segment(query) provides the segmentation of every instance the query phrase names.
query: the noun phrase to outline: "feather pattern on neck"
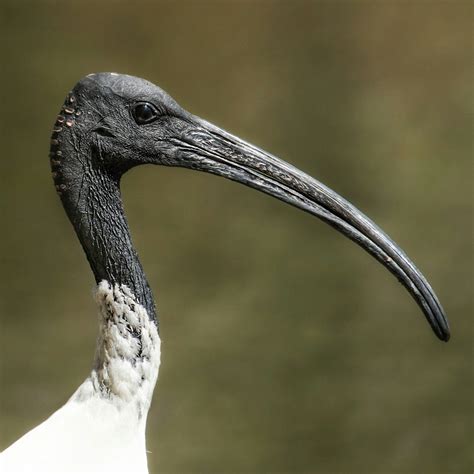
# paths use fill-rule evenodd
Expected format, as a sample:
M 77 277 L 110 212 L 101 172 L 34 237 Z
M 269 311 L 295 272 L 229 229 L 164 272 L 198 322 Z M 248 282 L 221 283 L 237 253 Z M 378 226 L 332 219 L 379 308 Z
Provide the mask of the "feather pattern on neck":
M 104 280 L 99 283 L 94 297 L 99 307 L 99 333 L 94 364 L 91 374 L 75 393 L 71 400 L 78 402 L 85 401 L 92 397 L 98 397 L 112 401 L 118 407 L 131 404 L 136 406 L 138 418 L 142 418 L 148 411 L 157 377 L 160 363 L 160 340 L 155 322 L 150 319 L 145 308 L 137 302 L 135 297 L 126 285 L 112 284 Z

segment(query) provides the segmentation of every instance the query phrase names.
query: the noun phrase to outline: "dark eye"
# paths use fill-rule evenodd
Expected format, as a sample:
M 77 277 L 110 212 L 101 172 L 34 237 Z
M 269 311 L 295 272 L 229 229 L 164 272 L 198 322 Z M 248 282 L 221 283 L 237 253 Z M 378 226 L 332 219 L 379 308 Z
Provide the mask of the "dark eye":
M 145 102 L 139 103 L 134 106 L 132 112 L 134 118 L 137 124 L 141 125 L 144 124 L 149 123 L 155 120 L 159 116 L 158 111 L 155 106 L 150 103 Z

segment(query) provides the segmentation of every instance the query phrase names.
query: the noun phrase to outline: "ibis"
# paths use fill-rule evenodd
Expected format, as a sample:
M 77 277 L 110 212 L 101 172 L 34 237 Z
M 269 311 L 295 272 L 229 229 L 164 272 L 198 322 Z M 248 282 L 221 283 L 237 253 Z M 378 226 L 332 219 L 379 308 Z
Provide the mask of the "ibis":
M 439 301 L 426 279 L 401 249 L 363 213 L 335 192 L 297 168 L 188 112 L 159 87 L 141 78 L 113 73 L 99 73 L 86 76 L 68 94 L 55 121 L 50 146 L 50 161 L 54 185 L 86 255 L 96 281 L 95 297 L 99 315 L 99 328 L 95 357 L 90 373 L 65 404 L 43 422 L 20 438 L 0 455 L 0 472 L 61 473 L 147 473 L 146 422 L 159 369 L 161 352 L 159 322 L 152 293 L 131 238 L 121 199 L 120 184 L 122 176 L 134 166 L 149 164 L 187 168 L 224 177 L 261 191 L 323 220 L 360 246 L 387 268 L 406 288 L 421 309 L 435 334 L 441 341 L 448 341 L 450 334 L 448 323 Z

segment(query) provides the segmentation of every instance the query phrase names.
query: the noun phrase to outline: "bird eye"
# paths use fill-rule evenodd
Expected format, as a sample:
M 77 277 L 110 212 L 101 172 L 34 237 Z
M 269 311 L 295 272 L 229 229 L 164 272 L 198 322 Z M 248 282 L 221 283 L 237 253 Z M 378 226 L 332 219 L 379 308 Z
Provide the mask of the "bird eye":
M 132 111 L 133 116 L 137 124 L 141 125 L 149 123 L 155 120 L 159 116 L 158 111 L 155 106 L 150 103 L 144 102 L 143 103 L 139 103 L 135 105 Z

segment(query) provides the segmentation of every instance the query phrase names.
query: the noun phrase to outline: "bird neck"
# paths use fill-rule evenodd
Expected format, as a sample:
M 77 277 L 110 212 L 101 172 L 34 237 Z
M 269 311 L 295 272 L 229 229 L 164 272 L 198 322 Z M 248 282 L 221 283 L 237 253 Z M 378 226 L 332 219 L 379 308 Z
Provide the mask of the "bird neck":
M 100 140 L 89 136 L 87 130 L 81 130 L 75 119 L 82 114 L 73 95 L 69 95 L 62 110 L 65 115 L 58 115 L 51 140 L 50 156 L 53 178 L 59 196 L 84 250 L 98 285 L 96 299 L 99 306 L 99 333 L 94 366 L 90 376 L 80 387 L 71 400 L 84 403 L 97 403 L 101 410 L 104 405 L 136 407 L 130 413 L 143 421 L 146 417 L 158 373 L 160 358 L 160 340 L 158 334 L 158 322 L 152 293 L 132 242 L 127 221 L 124 213 L 120 190 L 120 178 L 125 169 L 113 173 L 108 169 Z
M 105 168 L 94 167 L 91 160 L 85 157 L 94 150 L 81 150 L 83 159 L 68 140 L 52 145 L 51 158 L 55 183 L 64 207 L 84 250 L 95 277 L 96 283 L 105 280 L 111 284 L 125 285 L 132 293 L 136 299 L 146 310 L 150 319 L 158 323 L 153 296 L 137 254 L 132 242 L 127 221 L 124 213 L 120 190 L 120 175 L 114 175 Z

